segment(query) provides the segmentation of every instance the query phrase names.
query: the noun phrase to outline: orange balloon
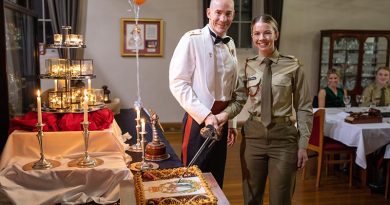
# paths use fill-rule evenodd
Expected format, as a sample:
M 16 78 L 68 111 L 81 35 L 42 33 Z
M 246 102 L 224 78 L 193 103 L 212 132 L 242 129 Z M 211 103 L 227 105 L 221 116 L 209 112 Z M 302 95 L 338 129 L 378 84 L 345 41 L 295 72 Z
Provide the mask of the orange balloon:
M 134 0 L 137 5 L 140 5 L 144 3 L 146 1 L 144 0 Z

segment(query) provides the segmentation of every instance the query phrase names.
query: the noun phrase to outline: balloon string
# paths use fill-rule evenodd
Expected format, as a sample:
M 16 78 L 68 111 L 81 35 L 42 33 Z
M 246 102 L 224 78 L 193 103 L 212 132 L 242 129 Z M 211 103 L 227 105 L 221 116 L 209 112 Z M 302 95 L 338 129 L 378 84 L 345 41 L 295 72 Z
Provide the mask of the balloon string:
M 139 60 L 139 41 L 141 40 L 140 35 L 141 34 L 137 32 L 140 32 L 138 25 L 139 16 L 140 6 L 135 4 L 134 1 L 135 0 L 128 0 L 129 3 L 131 8 L 134 12 L 135 16 L 135 26 L 136 32 L 138 36 L 137 40 L 135 40 L 136 54 L 136 64 L 137 82 L 137 100 L 135 103 L 136 106 L 141 107 L 142 107 L 141 95 L 140 88 L 140 79 Z

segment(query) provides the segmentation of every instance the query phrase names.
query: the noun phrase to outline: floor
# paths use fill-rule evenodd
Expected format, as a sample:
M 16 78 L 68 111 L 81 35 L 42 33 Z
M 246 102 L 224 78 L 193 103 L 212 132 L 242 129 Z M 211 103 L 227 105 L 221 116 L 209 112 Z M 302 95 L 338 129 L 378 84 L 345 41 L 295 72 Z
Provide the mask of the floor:
M 296 187 L 293 200 L 293 205 L 390 205 L 390 200 L 385 200 L 383 194 L 371 193 L 367 187 L 359 187 L 356 182 L 352 188 L 348 188 L 348 177 L 341 172 L 337 172 L 331 175 L 322 177 L 322 186 L 318 189 L 315 188 L 315 159 L 311 159 L 308 168 L 308 175 L 303 182 L 300 172 L 297 174 Z M 239 151 L 239 145 L 241 140 L 241 136 L 238 136 L 237 142 L 228 151 L 224 185 L 223 191 L 232 205 L 242 205 L 243 203 L 240 166 Z M 181 132 L 165 132 L 166 137 L 177 154 L 180 156 Z M 268 205 L 268 192 L 266 192 L 264 205 Z

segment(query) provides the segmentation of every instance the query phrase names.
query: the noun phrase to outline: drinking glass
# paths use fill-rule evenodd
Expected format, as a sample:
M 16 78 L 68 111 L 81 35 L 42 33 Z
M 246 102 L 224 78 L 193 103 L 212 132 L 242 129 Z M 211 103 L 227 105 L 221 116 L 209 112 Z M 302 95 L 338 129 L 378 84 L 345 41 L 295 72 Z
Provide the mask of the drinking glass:
M 349 112 L 350 111 L 351 103 L 350 105 L 351 101 L 351 96 L 345 95 L 343 98 L 344 103 L 346 107 L 346 112 Z
M 379 104 L 380 100 L 380 98 L 373 98 L 370 105 L 370 108 L 377 108 Z
M 355 98 L 356 98 L 356 102 L 358 106 L 359 108 L 360 106 L 363 102 L 363 96 L 361 95 L 356 95 Z

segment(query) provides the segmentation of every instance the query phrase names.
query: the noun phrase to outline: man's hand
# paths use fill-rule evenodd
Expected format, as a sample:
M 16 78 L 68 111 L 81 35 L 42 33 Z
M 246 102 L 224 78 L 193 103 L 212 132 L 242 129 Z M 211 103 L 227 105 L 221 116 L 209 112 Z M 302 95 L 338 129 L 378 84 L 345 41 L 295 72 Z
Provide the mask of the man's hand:
M 300 168 L 300 169 L 305 167 L 306 163 L 308 160 L 307 150 L 305 149 L 299 149 L 298 152 L 298 158 L 297 167 Z
M 212 125 L 217 131 L 219 127 L 219 124 L 218 126 L 219 122 L 216 116 L 211 113 L 205 118 L 205 126 L 210 125 Z
M 228 131 L 227 141 L 227 145 L 230 147 L 235 143 L 237 135 L 237 129 L 235 128 L 229 128 Z

